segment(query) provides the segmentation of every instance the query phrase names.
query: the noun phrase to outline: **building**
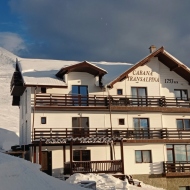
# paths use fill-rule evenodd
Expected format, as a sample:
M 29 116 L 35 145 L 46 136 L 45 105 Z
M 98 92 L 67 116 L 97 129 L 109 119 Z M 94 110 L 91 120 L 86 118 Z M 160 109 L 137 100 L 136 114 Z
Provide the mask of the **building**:
M 62 173 L 67 174 L 96 172 L 100 173 L 131 174 L 136 178 L 152 185 L 174 190 L 180 188 L 188 189 L 190 185 L 190 103 L 188 95 L 190 91 L 190 69 L 169 53 L 162 47 L 156 50 L 155 46 L 150 46 L 150 54 L 135 64 L 108 63 L 102 62 L 96 63 L 69 61 L 22 59 L 16 61 L 16 68 L 11 83 L 11 94 L 13 98 L 12 105 L 20 107 L 20 145 L 29 145 L 31 161 L 42 165 L 42 170 L 47 173 L 56 177 Z

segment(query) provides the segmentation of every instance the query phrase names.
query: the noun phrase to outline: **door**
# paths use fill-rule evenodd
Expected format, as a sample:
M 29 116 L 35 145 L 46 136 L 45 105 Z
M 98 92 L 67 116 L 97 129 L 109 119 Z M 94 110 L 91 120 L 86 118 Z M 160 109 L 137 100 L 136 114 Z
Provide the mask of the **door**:
M 88 86 L 82 85 L 73 85 L 72 87 L 73 103 L 76 106 L 87 106 L 88 104 Z
M 133 118 L 133 122 L 135 131 L 135 134 L 136 138 L 141 138 L 146 139 L 150 138 L 149 127 L 149 119 L 147 118 Z
M 147 105 L 147 88 L 145 87 L 132 87 L 131 89 L 132 93 L 132 97 L 133 105 L 141 106 L 143 105 Z
M 42 151 L 41 160 L 41 170 L 45 173 L 49 175 L 52 175 L 52 152 L 50 151 Z
M 87 117 L 73 117 L 72 120 L 73 136 L 74 137 L 88 137 L 89 135 L 89 118 Z

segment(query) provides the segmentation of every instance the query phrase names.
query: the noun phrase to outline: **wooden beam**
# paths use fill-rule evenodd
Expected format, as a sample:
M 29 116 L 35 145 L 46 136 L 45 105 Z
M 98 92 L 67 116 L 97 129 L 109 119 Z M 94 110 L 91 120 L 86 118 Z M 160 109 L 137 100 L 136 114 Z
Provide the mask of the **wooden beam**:
M 177 65 L 179 64 L 176 65 L 171 68 L 170 67 L 170 71 L 173 71 L 181 66 Z
M 71 139 L 70 144 L 70 175 L 72 175 L 73 171 L 72 173 L 73 165 L 73 151 L 72 153 L 73 150 L 72 149 L 73 143 Z
M 63 145 L 63 168 L 64 166 L 64 165 L 66 161 L 66 154 L 65 145 Z
M 120 141 L 121 154 L 122 168 L 122 172 L 124 175 L 124 157 L 123 144 L 123 140 Z
M 34 148 L 33 146 L 34 149 L 33 156 L 33 163 L 36 163 L 36 146 L 34 144 Z
M 41 148 L 42 150 L 42 143 L 40 139 L 39 146 L 39 163 L 41 166 L 42 153 Z

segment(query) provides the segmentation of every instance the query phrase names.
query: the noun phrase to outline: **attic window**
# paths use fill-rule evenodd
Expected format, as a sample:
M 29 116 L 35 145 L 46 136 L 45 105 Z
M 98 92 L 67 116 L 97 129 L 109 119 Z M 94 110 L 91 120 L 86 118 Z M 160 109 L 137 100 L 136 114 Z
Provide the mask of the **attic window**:
M 46 93 L 46 88 L 41 88 L 41 93 Z

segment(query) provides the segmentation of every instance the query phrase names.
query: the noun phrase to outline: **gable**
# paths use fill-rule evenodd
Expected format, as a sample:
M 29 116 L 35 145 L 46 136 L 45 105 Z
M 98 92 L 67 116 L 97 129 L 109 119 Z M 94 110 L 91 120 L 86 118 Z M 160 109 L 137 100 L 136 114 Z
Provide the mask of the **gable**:
M 132 73 L 134 74 L 136 73 L 139 75 L 147 75 L 152 76 L 152 74 L 147 71 L 145 72 L 141 72 L 139 71 L 139 73 L 136 72 L 137 68 L 139 70 L 139 67 L 143 66 L 147 64 L 152 60 L 150 59 L 156 58 L 162 63 L 170 69 L 170 71 L 173 71 L 179 75 L 190 83 L 190 71 L 188 67 L 186 66 L 181 62 L 166 51 L 165 52 L 164 47 L 162 47 L 150 54 L 146 57 L 137 63 L 132 67 L 126 71 L 110 83 L 109 86 L 112 87 L 115 83 L 123 80 L 127 78 L 130 78 L 130 79 L 127 80 L 134 80 L 128 75 Z M 157 79 L 150 78 L 148 80 L 150 79 L 150 81 L 153 80 L 155 81 Z M 146 81 L 146 79 L 142 79 L 144 80 Z M 142 78 L 138 79 L 141 80 L 141 79 Z

